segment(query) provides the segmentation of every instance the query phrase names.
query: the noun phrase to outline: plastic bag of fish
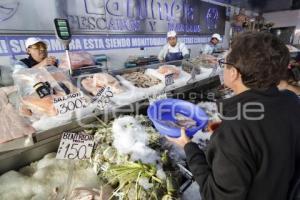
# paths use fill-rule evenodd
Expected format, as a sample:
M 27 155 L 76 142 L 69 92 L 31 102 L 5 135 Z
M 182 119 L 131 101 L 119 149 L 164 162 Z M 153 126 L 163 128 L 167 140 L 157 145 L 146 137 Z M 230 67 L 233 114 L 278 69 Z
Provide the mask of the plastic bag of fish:
M 173 74 L 174 79 L 178 79 L 180 75 L 180 69 L 174 65 L 162 65 L 164 66 L 160 66 L 158 70 L 159 73 L 165 75 Z
M 110 87 L 113 93 L 115 94 L 119 94 L 124 92 L 125 90 L 125 88 L 121 86 L 121 85 L 116 78 L 115 78 L 111 75 L 107 73 L 97 73 L 81 79 L 81 84 L 83 88 L 94 96 L 98 93 L 99 90 L 106 87 Z
M 18 71 L 13 74 L 14 82 L 18 89 L 19 99 L 19 108 L 20 114 L 26 117 L 29 117 L 31 121 L 35 121 L 40 119 L 43 117 L 50 117 L 58 115 L 57 110 L 54 105 L 53 100 L 55 97 L 59 97 L 78 92 L 78 90 L 71 82 L 68 76 L 64 70 L 54 67 L 49 67 L 47 68 L 38 68 L 22 69 Z
M 79 69 L 83 67 L 91 66 L 95 65 L 94 59 L 92 55 L 88 52 L 70 52 L 69 54 L 70 58 L 70 62 L 71 62 L 72 69 Z M 59 65 L 59 68 L 67 69 L 67 70 L 69 69 L 67 56 L 65 55 L 63 55 L 61 59 L 61 61 Z
M 14 86 L 10 86 L 12 87 L 4 87 L 0 88 L 0 144 L 14 139 L 33 134 L 35 131 L 28 123 L 28 122 L 17 113 L 14 106 L 13 106 L 9 100 L 9 99 L 8 95 L 16 90 Z

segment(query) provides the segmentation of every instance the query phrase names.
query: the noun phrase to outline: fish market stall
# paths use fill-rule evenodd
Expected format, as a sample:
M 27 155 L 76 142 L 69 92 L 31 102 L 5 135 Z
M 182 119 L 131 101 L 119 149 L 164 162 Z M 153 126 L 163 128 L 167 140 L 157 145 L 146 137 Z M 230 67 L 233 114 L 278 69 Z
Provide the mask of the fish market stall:
M 210 69 L 205 69 L 200 63 L 196 74 L 194 65 L 191 70 L 185 70 L 182 60 L 163 63 L 158 59 L 158 53 L 167 40 L 166 34 L 172 27 L 191 26 L 178 31 L 178 41 L 186 44 L 191 58 L 198 56 L 198 47 L 209 41 L 209 35 L 216 31 L 224 36 L 226 7 L 215 4 L 211 4 L 218 13 L 218 20 L 202 20 L 199 15 L 190 16 L 193 22 L 187 25 L 186 15 L 180 8 L 175 19 L 179 24 L 170 24 L 168 13 L 159 9 L 153 9 L 158 5 L 138 4 L 131 2 L 117 2 L 107 1 L 104 5 L 90 1 L 57 1 L 41 2 L 34 0 L 26 2 L 1 2 L 0 31 L 0 125 L 0 199 L 79 199 L 180 199 L 191 199 L 185 191 L 192 188 L 198 191 L 197 185 L 193 183 L 192 176 L 186 168 L 183 152 L 171 144 L 154 127 L 147 115 L 147 107 L 160 98 L 178 98 L 179 94 L 187 95 L 180 99 L 191 101 L 187 94 L 196 88 L 206 90 L 220 85 L 219 77 Z M 210 12 L 210 3 L 189 2 L 186 6 L 200 13 Z M 178 114 L 173 127 L 180 125 L 195 126 L 197 122 Z M 195 137 L 203 146 L 208 141 L 209 135 L 204 132 Z M 165 1 L 167 12 L 181 7 L 175 6 L 173 1 Z M 143 19 L 134 11 L 139 10 L 146 5 L 147 14 Z M 43 60 L 38 62 L 32 52 L 44 54 Z M 27 11 L 29 7 L 38 7 L 38 14 Z M 200 29 L 208 24 L 216 29 Z M 32 37 L 37 43 L 28 43 L 27 39 Z M 125 6 L 134 10 L 124 11 Z M 119 17 L 116 12 L 125 13 Z M 153 16 L 153 22 L 150 15 L 150 9 Z M 53 32 L 53 21 L 56 28 Z
M 50 66 L 39 68 L 26 68 L 15 70 L 12 75 L 15 86 L 1 88 L 1 114 L 15 113 L 8 118 L 1 115 L 3 133 L 0 142 L 0 161 L 1 183 L 0 198 L 22 199 L 82 199 L 86 197 L 92 197 L 96 199 L 172 199 L 184 196 L 184 191 L 193 183 L 191 173 L 187 176 L 177 176 L 187 171 L 183 151 L 171 144 L 155 130 L 153 125 L 146 115 L 146 108 L 160 98 L 173 97 L 180 93 L 189 93 L 192 89 L 206 87 L 212 88 L 219 84 L 219 77 L 211 73 L 201 71 L 202 78 L 195 79 L 193 71 L 187 72 L 182 69 L 182 61 L 177 61 L 178 66 L 167 63 L 158 63 L 134 68 L 117 70 L 109 70 L 94 66 L 89 53 L 80 52 L 69 55 L 75 58 L 71 64 L 73 69 L 68 68 L 68 63 L 64 58 L 58 67 Z M 176 122 L 166 121 L 166 125 L 174 127 L 183 126 L 191 128 L 199 123 L 179 114 L 176 117 Z M 196 139 L 200 144 L 205 146 L 209 138 L 209 134 L 199 133 Z M 82 137 L 91 137 L 89 146 L 83 145 Z M 20 193 L 12 193 L 18 188 L 22 188 Z M 69 136 L 71 143 L 67 143 Z M 188 96 L 182 99 L 189 100 Z M 83 151 L 85 156 L 80 156 Z
M 1 170 L 3 174 L 0 178 L 1 182 L 6 182 L 6 186 L 1 189 L 1 198 L 11 197 L 17 199 L 22 195 L 24 199 L 63 198 L 79 199 L 86 196 L 92 196 L 96 199 L 122 198 L 135 199 L 137 196 L 142 199 L 149 198 L 177 198 L 188 194 L 183 192 L 192 182 L 183 177 L 174 178 L 175 174 L 182 173 L 176 163 L 183 163 L 184 155 L 170 144 L 153 128 L 152 124 L 146 116 L 131 116 L 120 114 L 116 119 L 114 115 L 105 122 L 99 119 L 104 113 L 100 112 L 84 116 L 79 120 L 73 120 L 41 132 L 33 133 L 33 141 L 29 147 L 0 154 L 1 164 Z M 87 160 L 75 161 L 60 160 L 56 163 L 55 154 L 58 148 L 62 131 L 78 131 L 93 135 L 95 139 L 95 144 L 91 158 Z M 129 89 L 124 85 L 120 85 L 114 77 L 113 76 L 102 73 L 84 77 L 80 83 L 87 95 L 94 96 L 97 87 L 102 88 L 106 83 L 117 89 Z M 202 81 L 182 86 L 177 86 L 175 90 L 169 89 L 169 96 L 188 91 L 194 88 L 218 84 L 218 76 L 208 77 Z M 22 187 L 14 182 L 29 184 L 32 188 L 23 188 L 24 193 L 14 194 L 7 192 Z M 208 141 L 209 134 L 200 134 L 196 138 L 202 146 Z M 148 101 L 145 97 L 131 102 L 143 102 Z M 143 113 L 141 107 L 129 112 Z M 49 173 L 54 176 L 47 176 L 47 180 L 40 178 Z M 93 128 L 87 128 L 79 126 L 80 123 Z M 194 191 L 198 191 L 197 185 L 193 184 Z M 79 176 L 92 178 L 82 180 Z M 54 179 L 61 174 L 62 179 Z M 93 79 L 98 76 L 99 83 Z M 44 185 L 45 180 L 51 184 Z M 86 83 L 81 82 L 88 79 Z M 132 173 L 131 177 L 126 175 Z M 115 105 L 115 110 L 119 107 Z M 137 143 L 129 143 L 135 141 Z

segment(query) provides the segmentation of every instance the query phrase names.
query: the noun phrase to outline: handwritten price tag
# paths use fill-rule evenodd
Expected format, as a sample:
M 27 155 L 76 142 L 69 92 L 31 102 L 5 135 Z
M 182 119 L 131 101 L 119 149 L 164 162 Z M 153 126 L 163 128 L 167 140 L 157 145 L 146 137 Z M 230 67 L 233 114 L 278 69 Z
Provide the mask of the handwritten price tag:
M 94 137 L 95 136 L 81 133 L 72 133 L 64 132 L 62 136 L 58 150 L 56 155 L 56 159 L 68 159 L 77 160 L 90 159 L 94 144 Z
M 165 75 L 165 86 L 168 86 L 174 84 L 174 74 L 172 73 L 173 74 L 169 74 Z
M 87 107 L 87 102 L 82 93 L 80 92 L 76 93 L 75 93 L 64 96 L 54 98 L 53 101 L 55 107 L 58 111 L 59 115 L 65 114 L 80 109 Z
M 110 100 L 113 96 L 113 92 L 112 92 L 110 87 L 105 87 L 98 91 L 97 95 L 92 99 L 92 103 L 97 104 L 97 108 L 100 110 L 104 110 L 107 105 L 109 104 Z

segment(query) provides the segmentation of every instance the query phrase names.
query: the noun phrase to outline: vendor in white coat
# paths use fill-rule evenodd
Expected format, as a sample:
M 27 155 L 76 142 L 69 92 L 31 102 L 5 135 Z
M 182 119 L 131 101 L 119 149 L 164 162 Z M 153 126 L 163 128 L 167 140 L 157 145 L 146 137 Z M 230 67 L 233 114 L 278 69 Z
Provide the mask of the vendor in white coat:
M 57 66 L 57 61 L 56 57 L 52 56 L 48 56 L 47 45 L 42 39 L 34 37 L 29 37 L 25 42 L 26 51 L 28 55 L 28 57 L 15 62 L 14 69 L 15 71 L 20 69 L 27 68 L 39 68 L 49 66 Z
M 210 42 L 208 44 L 204 45 L 203 49 L 202 47 L 202 52 L 200 53 L 205 54 L 211 54 L 215 53 L 216 50 L 221 48 L 220 47 L 218 44 L 222 41 L 221 35 L 220 37 L 220 34 L 216 33 L 212 35 L 211 38 Z
M 170 31 L 167 33 L 167 37 L 168 43 L 165 45 L 164 45 L 160 52 L 158 56 L 158 59 L 162 62 L 166 62 L 178 60 L 182 60 L 184 58 L 189 58 L 189 52 L 185 44 L 178 41 L 177 40 L 177 36 L 175 31 Z

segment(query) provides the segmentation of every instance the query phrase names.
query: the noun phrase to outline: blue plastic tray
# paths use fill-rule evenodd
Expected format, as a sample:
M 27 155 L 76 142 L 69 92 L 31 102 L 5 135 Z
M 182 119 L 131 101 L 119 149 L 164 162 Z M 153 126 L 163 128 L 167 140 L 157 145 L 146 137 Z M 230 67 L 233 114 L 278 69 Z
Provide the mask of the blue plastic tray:
M 169 121 L 176 122 L 175 116 L 177 112 L 194 120 L 195 120 L 197 124 L 196 127 L 186 129 L 187 136 L 191 137 L 197 132 L 202 129 L 206 126 L 208 121 L 208 117 L 204 111 L 198 106 L 189 102 L 177 99 L 172 99 L 164 99 L 153 102 L 148 108 L 147 112 L 148 116 L 153 123 L 155 127 L 159 132 L 161 134 L 166 135 L 172 137 L 180 137 L 180 128 L 172 127 L 165 122 Z

